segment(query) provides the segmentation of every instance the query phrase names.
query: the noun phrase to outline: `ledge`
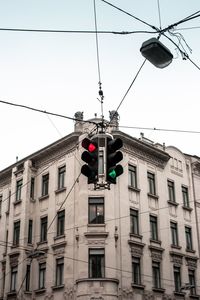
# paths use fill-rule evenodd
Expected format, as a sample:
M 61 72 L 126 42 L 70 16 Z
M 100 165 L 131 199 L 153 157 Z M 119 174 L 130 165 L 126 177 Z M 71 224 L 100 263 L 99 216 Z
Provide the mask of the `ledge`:
M 165 289 L 161 288 L 159 288 L 153 287 L 152 290 L 157 293 L 164 293 L 165 291 Z
M 192 299 L 200 299 L 199 295 L 191 295 L 190 293 L 189 298 Z
M 67 243 L 68 242 L 65 241 L 51 245 L 52 249 L 55 250 L 57 248 L 65 247 Z
M 189 211 L 190 213 L 193 209 L 193 208 L 186 206 L 183 205 L 182 207 L 183 209 Z
M 40 289 L 35 290 L 33 291 L 37 294 L 41 294 L 46 292 L 46 288 L 42 288 Z
M 195 250 L 186 248 L 185 251 L 189 253 L 196 253 L 196 251 Z
M 53 289 L 51 290 L 57 290 L 62 289 L 66 286 L 63 284 L 62 285 L 54 286 L 50 287 Z
M 106 282 L 113 282 L 117 284 L 119 283 L 119 280 L 115 278 L 80 278 L 82 279 L 77 279 L 76 281 L 76 285 L 77 283 L 86 282 L 92 282 L 96 281 L 97 283 L 97 281 Z
M 21 203 L 22 202 L 21 198 L 20 200 L 17 200 L 13 202 L 14 207 L 15 206 Z
M 140 193 L 141 190 L 139 188 L 133 187 L 129 185 L 128 184 L 128 189 L 136 192 L 136 193 Z
M 103 231 L 101 232 L 97 231 L 93 232 L 95 231 L 91 232 L 85 232 L 84 235 L 85 237 L 90 238 L 107 238 L 109 234 L 108 232 L 103 232 Z
M 39 201 L 45 200 L 45 199 L 49 198 L 49 194 L 45 195 L 44 195 L 38 198 Z
M 174 206 L 178 206 L 180 204 L 178 203 L 177 202 L 168 200 L 167 203 Z
M 62 192 L 66 191 L 66 187 L 65 187 L 55 190 L 55 194 L 58 194 Z
M 178 246 L 171 244 L 171 248 L 180 250 L 182 247 L 180 246 Z
M 57 236 L 56 236 L 52 239 L 54 239 L 54 241 L 62 239 L 65 239 L 65 234 Z
M 131 282 L 131 286 L 135 289 L 140 289 L 144 290 L 145 286 L 146 285 L 132 283 Z
M 159 199 L 159 196 L 154 194 L 148 193 L 147 194 L 148 196 L 157 200 Z
M 178 292 L 174 291 L 174 295 L 177 296 L 185 298 L 185 293 L 183 292 Z
M 150 243 L 154 243 L 160 245 L 163 243 L 159 240 L 150 239 Z
M 7 297 L 8 299 L 12 297 L 16 297 L 17 295 L 17 291 L 15 290 L 16 291 L 11 291 L 7 293 Z
M 131 236 L 129 237 L 137 238 L 141 240 L 142 240 L 143 236 L 139 234 L 132 233 L 128 234 Z

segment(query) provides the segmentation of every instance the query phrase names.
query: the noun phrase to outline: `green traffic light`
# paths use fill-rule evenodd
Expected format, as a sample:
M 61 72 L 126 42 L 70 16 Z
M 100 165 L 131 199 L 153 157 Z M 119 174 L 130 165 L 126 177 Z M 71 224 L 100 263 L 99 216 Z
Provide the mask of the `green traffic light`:
M 109 176 L 114 179 L 116 178 L 116 171 L 113 169 L 110 173 L 109 171 Z

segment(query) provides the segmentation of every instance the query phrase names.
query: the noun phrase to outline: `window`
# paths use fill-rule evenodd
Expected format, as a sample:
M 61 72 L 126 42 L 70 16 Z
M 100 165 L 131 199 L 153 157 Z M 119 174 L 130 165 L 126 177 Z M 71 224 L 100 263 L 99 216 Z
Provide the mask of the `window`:
M 65 235 L 64 234 L 65 226 L 65 210 L 58 212 L 57 215 L 57 236 Z
M 148 172 L 147 171 L 147 175 L 149 187 L 149 193 L 153 195 L 156 195 L 155 180 L 155 174 Z
M 180 292 L 181 290 L 181 272 L 180 267 L 176 266 L 174 266 L 174 280 L 175 292 Z
M 137 188 L 137 173 L 136 166 L 129 165 L 128 170 L 128 182 L 129 186 L 134 187 L 132 188 Z
M 169 201 L 174 202 L 176 202 L 175 197 L 175 189 L 174 182 L 169 180 L 167 181 L 168 187 Z
M 11 266 L 11 275 L 10 290 L 11 292 L 15 292 L 16 291 L 17 279 L 17 273 L 18 271 L 17 266 L 13 266 L 12 268 Z
M 138 211 L 136 210 L 131 209 L 130 212 L 130 219 L 131 227 L 130 231 L 131 229 L 131 233 L 138 235 L 139 235 L 139 222 Z
M 161 283 L 160 268 L 160 262 L 157 262 L 153 261 L 152 264 L 152 269 L 153 283 L 153 287 L 156 288 L 161 288 Z
M 132 257 L 132 280 L 134 284 L 140 285 L 141 283 L 141 273 L 140 258 L 138 257 Z
M 33 221 L 31 220 L 29 220 L 28 229 L 28 243 L 31 244 L 32 244 L 32 235 L 33 225 Z
M 193 269 L 189 269 L 188 271 L 189 283 L 191 287 L 190 290 L 190 294 L 192 295 L 196 295 L 196 281 L 195 270 Z
M 150 228 L 151 238 L 152 240 L 156 240 L 157 242 L 158 238 L 158 230 L 157 221 L 157 217 L 155 216 L 150 215 Z
M 184 186 L 182 186 L 182 190 L 183 204 L 185 207 L 190 207 L 189 201 L 188 188 Z
M 178 234 L 177 223 L 171 222 L 170 223 L 171 233 L 172 241 L 172 245 L 175 246 L 179 246 L 178 238 Z
M 14 223 L 13 239 L 13 245 L 15 246 L 19 245 L 20 231 L 20 221 L 18 221 Z
M 35 178 L 33 177 L 31 178 L 30 191 L 30 198 L 33 199 L 34 199 L 34 195 L 35 183 Z
M 89 278 L 104 278 L 105 276 L 105 266 L 104 259 L 105 261 L 104 249 L 89 249 Z
M 89 198 L 89 223 L 92 224 L 103 224 L 104 222 L 104 198 Z
M 186 248 L 187 250 L 191 250 L 193 249 L 192 240 L 192 231 L 191 227 L 189 227 L 185 226 L 185 230 L 186 242 Z
M 45 174 L 47 175 L 43 175 L 42 178 L 42 196 L 48 195 L 49 181 L 49 174 Z
M 61 189 L 65 187 L 65 178 L 66 166 L 63 166 L 59 168 L 58 171 L 58 189 Z
M 23 180 L 21 179 L 22 180 L 18 180 L 16 183 L 16 201 L 20 201 L 21 199 L 21 189 L 22 191 Z
M 46 242 L 47 240 L 47 227 L 48 221 L 47 216 L 42 218 L 41 219 L 41 227 L 40 238 L 40 242 Z
M 64 281 L 64 258 L 58 258 L 60 259 L 56 259 L 56 286 L 58 286 L 63 285 Z
M 4 196 L 0 195 L 0 217 L 2 213 L 2 204 L 3 200 L 2 202 L 3 197 Z
M 30 291 L 30 273 L 31 275 L 30 271 L 31 267 L 32 266 L 28 265 L 27 264 L 26 275 L 25 290 L 28 291 Z
M 45 288 L 45 284 L 46 270 L 46 263 L 44 262 L 45 263 L 40 263 L 39 266 L 39 284 L 38 288 L 40 289 L 44 289 Z

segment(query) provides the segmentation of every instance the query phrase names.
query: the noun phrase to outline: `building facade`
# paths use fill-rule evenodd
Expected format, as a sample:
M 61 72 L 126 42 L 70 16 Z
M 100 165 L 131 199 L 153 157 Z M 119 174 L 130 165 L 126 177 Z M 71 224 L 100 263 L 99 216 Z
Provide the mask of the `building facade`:
M 95 126 L 81 121 L 76 122 L 74 132 L 0 172 L 0 299 L 62 299 L 99 300 L 132 299 L 136 300 L 149 299 L 199 299 L 200 291 L 199 239 L 200 201 L 200 159 L 196 156 L 185 155 L 177 148 L 152 143 L 143 137 L 137 139 L 118 130 L 117 121 L 111 128 L 112 135 L 123 140 L 123 164 L 124 172 L 117 180 L 117 184 L 108 189 L 95 190 L 92 184 L 87 185 L 87 178 L 80 174 L 82 149 L 81 142 Z

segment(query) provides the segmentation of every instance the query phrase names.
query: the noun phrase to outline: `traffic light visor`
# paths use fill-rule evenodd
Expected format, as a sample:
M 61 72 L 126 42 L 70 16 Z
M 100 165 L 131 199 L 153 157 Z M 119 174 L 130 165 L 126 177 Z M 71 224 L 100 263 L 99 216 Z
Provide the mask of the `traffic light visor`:
M 96 151 L 97 147 L 97 143 L 92 141 L 87 138 L 86 138 L 84 139 L 83 139 L 82 143 L 82 147 L 86 149 L 87 150 L 92 153 L 92 152 Z

